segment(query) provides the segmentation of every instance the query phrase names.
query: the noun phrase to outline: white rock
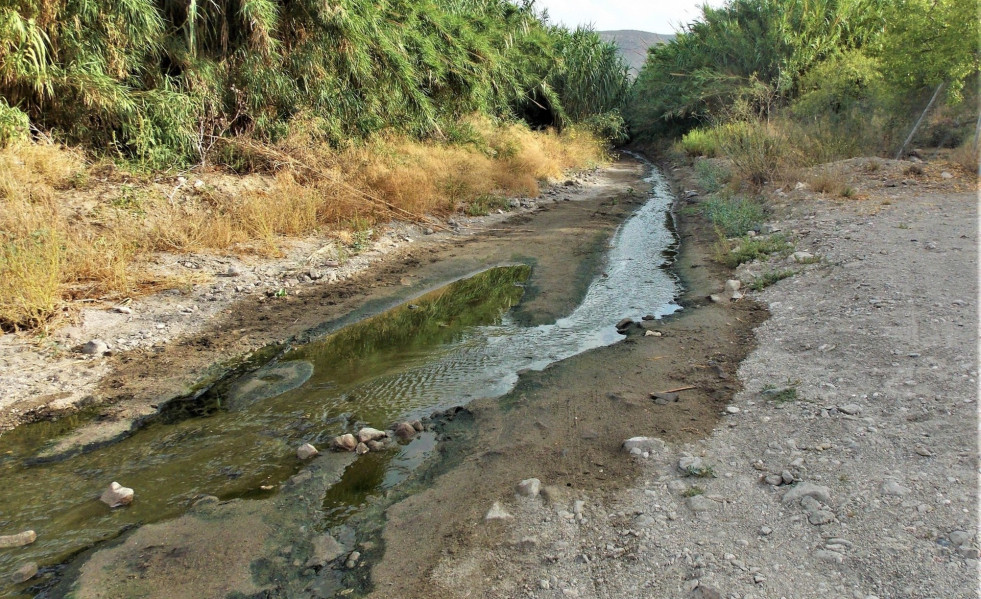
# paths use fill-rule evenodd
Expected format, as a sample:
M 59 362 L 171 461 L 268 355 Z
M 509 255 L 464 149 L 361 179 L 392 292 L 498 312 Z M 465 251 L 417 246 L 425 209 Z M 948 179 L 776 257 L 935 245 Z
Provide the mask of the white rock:
M 741 411 L 739 407 L 733 406 L 727 406 L 726 408 L 726 412 L 730 414 L 737 414 Z
M 813 255 L 811 253 L 804 251 L 797 251 L 792 254 L 792 259 L 796 262 L 802 262 L 807 261 L 813 259 Z
M 27 530 L 20 533 L 13 535 L 0 536 L 0 548 L 8 548 L 24 546 L 35 543 L 37 536 L 34 530 Z
M 661 337 L 662 333 L 658 331 L 648 330 L 646 331 L 645 332 L 645 337 Z
M 297 457 L 301 460 L 306 460 L 319 455 L 319 451 L 312 444 L 306 443 L 297 448 L 296 453 Z
M 332 444 L 333 448 L 342 451 L 354 451 L 358 444 L 358 440 L 350 433 L 338 436 L 333 439 Z
M 125 506 L 131 504 L 134 498 L 134 489 L 123 487 L 117 482 L 112 482 L 109 487 L 101 496 L 100 500 L 111 508 Z
M 853 403 L 851 404 L 847 404 L 842 406 L 838 406 L 838 410 L 843 413 L 849 415 L 856 415 L 862 412 L 862 407 L 858 404 Z
M 699 470 L 703 469 L 703 462 L 700 457 L 688 456 L 684 456 L 679 459 L 678 469 L 686 473 L 690 471 Z
M 380 430 L 368 427 L 364 427 L 357 434 L 358 441 L 365 443 L 382 439 L 388 437 L 388 433 Z
M 536 478 L 530 478 L 521 481 L 517 486 L 517 494 L 526 497 L 536 497 L 539 495 L 541 487 L 541 481 Z
M 946 180 L 953 179 L 954 175 L 948 171 L 944 171 L 941 173 L 941 177 Z
M 514 517 L 506 511 L 500 504 L 499 502 L 494 502 L 492 506 L 485 516 L 485 521 L 494 521 L 510 519 Z
M 665 451 L 666 447 L 663 441 L 656 438 L 643 436 L 639 436 L 625 440 L 622 445 L 624 450 L 632 454 L 638 455 L 644 452 L 656 453 Z M 634 451 L 636 448 L 637 452 Z

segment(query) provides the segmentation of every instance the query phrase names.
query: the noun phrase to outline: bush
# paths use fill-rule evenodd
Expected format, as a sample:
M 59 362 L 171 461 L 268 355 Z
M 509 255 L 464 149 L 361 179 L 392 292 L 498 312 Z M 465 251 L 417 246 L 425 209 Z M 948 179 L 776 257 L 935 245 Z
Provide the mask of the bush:
M 695 172 L 699 183 L 708 193 L 714 193 L 718 191 L 731 180 L 732 174 L 729 169 L 723 166 L 707 160 L 700 160 L 695 165 Z
M 763 121 L 740 121 L 724 124 L 716 128 L 721 150 L 732 161 L 734 173 L 757 189 L 767 182 L 777 177 L 791 167 L 800 163 L 797 154 L 784 136 L 774 127 Z
M 695 157 L 702 156 L 708 158 L 717 157 L 719 154 L 719 141 L 715 131 L 710 129 L 696 128 L 683 135 L 679 143 L 680 150 L 691 157 Z
M 727 237 L 736 237 L 744 235 L 749 231 L 757 229 L 764 221 L 766 214 L 765 207 L 761 201 L 740 196 L 732 196 L 725 195 L 709 198 L 701 204 L 702 213 Z
M 2 96 L 0 96 L 0 148 L 5 147 L 14 141 L 27 139 L 29 135 L 29 121 L 28 116 L 16 107 L 10 107 Z

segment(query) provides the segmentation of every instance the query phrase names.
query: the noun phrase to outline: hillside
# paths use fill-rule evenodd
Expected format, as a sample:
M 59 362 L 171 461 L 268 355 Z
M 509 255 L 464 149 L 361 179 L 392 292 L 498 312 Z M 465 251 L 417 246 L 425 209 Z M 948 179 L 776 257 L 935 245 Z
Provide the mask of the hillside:
M 674 38 L 674 34 L 661 34 L 635 30 L 616 30 L 612 31 L 601 31 L 597 32 L 603 41 L 615 43 L 620 49 L 630 68 L 630 74 L 633 79 L 638 75 L 647 55 L 647 49 L 653 45 L 669 42 Z

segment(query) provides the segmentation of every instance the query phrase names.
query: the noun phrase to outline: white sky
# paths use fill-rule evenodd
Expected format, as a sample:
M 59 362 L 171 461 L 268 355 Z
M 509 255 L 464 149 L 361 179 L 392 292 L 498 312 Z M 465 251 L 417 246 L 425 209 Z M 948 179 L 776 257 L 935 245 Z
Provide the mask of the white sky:
M 684 24 L 694 20 L 701 14 L 698 7 L 706 3 L 715 8 L 724 4 L 724 0 L 536 0 L 535 5 L 539 10 L 547 9 L 551 22 L 563 24 L 570 27 L 592 24 L 596 30 L 611 30 L 632 29 L 664 34 L 674 33 Z

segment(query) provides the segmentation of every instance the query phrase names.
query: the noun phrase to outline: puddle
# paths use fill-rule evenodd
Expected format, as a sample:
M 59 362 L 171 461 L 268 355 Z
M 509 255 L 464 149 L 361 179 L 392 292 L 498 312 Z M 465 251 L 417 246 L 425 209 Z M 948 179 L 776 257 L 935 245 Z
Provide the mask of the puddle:
M 651 177 L 652 197 L 620 227 L 611 241 L 602 275 L 588 287 L 582 303 L 568 316 L 548 325 L 522 327 L 509 312 L 520 300 L 531 269 L 524 265 L 496 267 L 440 288 L 399 307 L 334 332 L 318 341 L 292 349 L 256 370 L 221 382 L 192 402 L 174 402 L 159 419 L 119 442 L 54 461 L 31 461 L 73 425 L 71 421 L 24 426 L 0 437 L 0 535 L 35 529 L 39 539 L 32 546 L 0 552 L 0 596 L 18 596 L 2 589 L 12 571 L 29 560 L 48 566 L 63 562 L 79 551 L 119 535 L 126 528 L 179 516 L 202 494 L 231 498 L 263 499 L 275 495 L 280 484 L 302 467 L 293 452 L 304 441 L 325 449 L 333 436 L 367 426 L 384 429 L 399 420 L 421 418 L 479 397 L 499 397 L 514 387 L 520 370 L 541 368 L 582 352 L 620 340 L 614 325 L 623 317 L 664 316 L 680 309 L 674 302 L 679 287 L 666 268 L 678 244 L 670 226 L 671 195 L 663 178 L 656 172 Z M 434 433 L 426 433 L 399 449 L 360 457 L 327 493 L 320 530 L 342 523 L 370 498 L 398 486 L 431 456 L 436 446 Z M 113 480 L 136 490 L 136 500 L 129 508 L 110 510 L 98 501 L 98 494 Z

